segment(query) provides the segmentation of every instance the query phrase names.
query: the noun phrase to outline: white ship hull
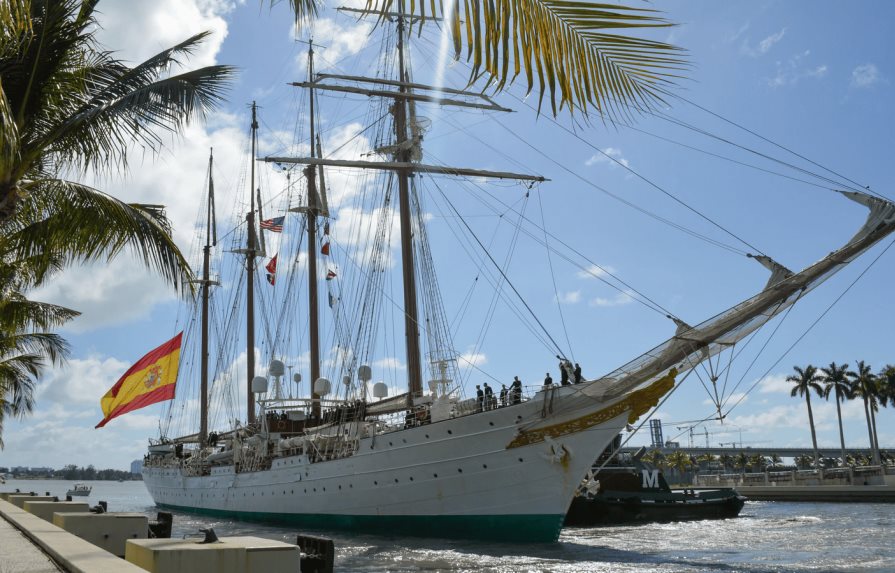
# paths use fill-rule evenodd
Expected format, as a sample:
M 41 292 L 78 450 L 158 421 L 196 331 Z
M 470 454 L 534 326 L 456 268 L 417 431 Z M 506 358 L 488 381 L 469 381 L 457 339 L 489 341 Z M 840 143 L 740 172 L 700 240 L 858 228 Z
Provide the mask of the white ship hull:
M 629 420 L 631 395 L 604 403 L 595 396 L 607 388 L 599 381 L 537 393 L 532 401 L 362 439 L 354 456 L 312 463 L 304 455 L 274 458 L 269 470 L 235 473 L 233 465 L 212 467 L 210 475 L 188 476 L 178 467 L 143 467 L 144 483 L 158 505 L 252 518 L 292 521 L 309 525 L 363 529 L 378 533 L 403 532 L 450 537 L 551 541 L 557 539 L 568 507 L 587 469 Z

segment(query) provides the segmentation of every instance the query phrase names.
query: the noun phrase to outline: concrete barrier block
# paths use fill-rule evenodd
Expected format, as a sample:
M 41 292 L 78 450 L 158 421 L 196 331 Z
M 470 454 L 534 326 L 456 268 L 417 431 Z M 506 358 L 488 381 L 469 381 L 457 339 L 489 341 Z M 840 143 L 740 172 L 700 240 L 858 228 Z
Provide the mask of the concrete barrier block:
M 89 504 L 84 502 L 48 501 L 36 501 L 26 500 L 23 506 L 24 510 L 51 523 L 53 522 L 53 514 L 57 512 L 61 513 L 72 512 L 89 512 Z
M 126 542 L 131 539 L 144 539 L 148 537 L 148 518 L 144 514 L 134 513 L 106 513 L 100 514 L 77 512 L 71 513 L 56 513 L 53 517 L 53 524 L 119 557 L 124 557 L 126 550 Z
M 247 573 L 261 571 L 268 573 L 292 573 L 300 570 L 300 550 L 297 546 L 276 541 L 253 537 L 227 537 L 215 543 L 202 544 L 194 540 L 172 539 L 141 539 L 128 541 L 125 558 L 128 562 L 154 573 L 186 573 L 196 571 L 215 571 L 215 573 Z
M 58 501 L 58 498 L 51 496 L 35 496 L 28 494 L 16 494 L 8 496 L 7 501 L 20 508 L 23 508 L 25 501 Z

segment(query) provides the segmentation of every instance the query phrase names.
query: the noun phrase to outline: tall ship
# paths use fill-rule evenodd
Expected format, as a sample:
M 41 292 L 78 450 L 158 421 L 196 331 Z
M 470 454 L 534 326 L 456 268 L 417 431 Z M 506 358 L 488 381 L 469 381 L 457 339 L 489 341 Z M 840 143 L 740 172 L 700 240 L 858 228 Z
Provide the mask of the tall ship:
M 199 363 L 180 366 L 178 399 L 198 402 L 198 420 L 172 404 L 158 438 L 151 440 L 143 467 L 143 480 L 156 505 L 216 515 L 291 522 L 307 526 L 435 536 L 554 542 L 581 482 L 601 452 L 628 426 L 636 423 L 696 367 L 727 350 L 785 311 L 812 289 L 895 230 L 895 205 L 869 193 L 842 190 L 843 199 L 859 203 L 870 211 L 865 223 L 845 245 L 796 273 L 763 254 L 753 257 L 771 273 L 765 286 L 753 296 L 694 327 L 670 315 L 673 335 L 665 342 L 603 376 L 582 378 L 560 346 L 542 332 L 560 363 L 559 381 L 529 387 L 516 380 L 505 389 L 487 388 L 488 380 L 466 365 L 453 343 L 451 325 L 441 299 L 419 191 L 424 178 L 492 178 L 526 183 L 545 183 L 544 176 L 425 162 L 422 144 L 427 122 L 416 113 L 421 103 L 496 113 L 510 111 L 480 93 L 413 82 L 406 46 L 408 17 L 387 14 L 395 32 L 383 46 L 382 78 L 315 72 L 313 44 L 308 53 L 308 80 L 294 84 L 306 94 L 307 139 L 294 156 L 257 157 L 257 111 L 253 105 L 248 211 L 241 226 L 245 241 L 224 253 L 242 260 L 238 288 L 214 276 L 212 254 L 217 246 L 211 159 L 204 213 L 205 238 L 197 317 L 187 320 L 186 340 L 199 341 Z M 324 153 L 317 96 L 323 92 L 368 96 L 373 102 L 378 142 L 360 160 Z M 337 250 L 327 182 L 334 170 L 373 173 L 362 182 L 374 211 L 366 239 L 353 241 L 341 267 L 331 262 Z M 379 318 L 383 305 L 399 309 L 398 346 L 403 346 L 405 388 L 399 392 L 378 381 L 376 356 L 389 329 Z M 289 172 L 288 188 L 300 188 L 282 217 L 266 215 L 255 175 L 255 157 Z M 385 295 L 392 227 L 397 227 L 402 301 Z M 260 278 L 281 290 L 284 301 L 307 300 L 305 309 L 275 309 Z M 489 254 L 501 296 L 520 295 L 499 264 Z M 320 309 L 328 307 L 332 316 L 332 351 L 322 349 Z M 210 343 L 217 331 L 220 346 L 236 351 L 236 340 L 246 341 L 242 360 L 229 361 Z M 223 283 L 217 294 L 240 299 L 214 314 L 212 290 Z M 192 433 L 170 436 L 172 419 L 197 423 Z M 246 418 L 239 421 L 222 413 L 238 399 Z M 187 378 L 201 380 L 196 394 L 183 394 Z M 486 386 L 481 394 L 466 395 L 473 385 Z M 537 331 L 539 320 L 526 315 L 527 324 Z M 278 253 L 272 253 L 273 234 L 280 240 Z M 295 249 L 285 256 L 287 234 Z M 307 350 L 291 351 L 289 345 L 306 345 Z M 302 286 L 294 278 L 302 273 L 308 278 Z M 237 337 L 232 330 L 237 323 L 245 332 Z M 258 356 L 268 360 L 263 375 Z M 309 373 L 304 392 L 301 371 Z M 385 213 L 397 212 L 395 225 Z M 267 308 L 258 321 L 257 308 Z

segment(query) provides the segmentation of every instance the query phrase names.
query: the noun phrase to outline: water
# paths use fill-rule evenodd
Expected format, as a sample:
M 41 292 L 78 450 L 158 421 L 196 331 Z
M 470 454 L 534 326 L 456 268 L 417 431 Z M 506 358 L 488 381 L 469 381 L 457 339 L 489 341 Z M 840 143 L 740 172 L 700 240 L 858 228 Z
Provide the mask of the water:
M 349 534 L 336 531 L 302 531 L 333 538 L 336 545 L 336 570 L 340 572 L 399 572 L 424 571 L 508 573 L 513 572 L 726 572 L 772 573 L 805 571 L 820 572 L 895 572 L 895 546 L 890 542 L 895 529 L 895 508 L 890 504 L 849 504 L 748 502 L 738 519 L 680 523 L 564 530 L 557 544 L 509 544 Z M 174 537 L 195 534 L 199 528 L 213 526 L 219 535 L 254 535 L 294 543 L 295 528 L 231 520 L 174 512 Z M 88 501 L 92 504 L 105 499 L 111 511 L 139 511 L 154 516 L 157 511 L 142 482 L 116 482 L 96 481 Z M 21 490 L 63 496 L 74 482 L 58 480 L 25 481 L 11 479 L 0 491 Z

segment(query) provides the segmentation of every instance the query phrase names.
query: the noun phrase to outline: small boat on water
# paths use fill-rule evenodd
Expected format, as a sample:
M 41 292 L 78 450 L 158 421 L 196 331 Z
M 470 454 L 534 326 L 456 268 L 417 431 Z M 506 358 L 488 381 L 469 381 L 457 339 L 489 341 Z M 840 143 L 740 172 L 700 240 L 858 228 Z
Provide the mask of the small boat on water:
M 671 490 L 661 473 L 656 470 L 643 469 L 638 473 L 635 468 L 612 468 L 601 470 L 599 478 L 599 490 L 593 494 L 578 495 L 573 500 L 565 520 L 564 526 L 581 527 L 588 526 L 730 518 L 738 516 L 747 499 L 731 488 Z M 648 487 L 643 485 L 648 483 L 656 483 Z
M 573 527 L 731 518 L 739 515 L 747 498 L 738 494 L 733 488 L 691 488 L 672 490 L 660 470 L 649 468 L 639 461 L 639 455 L 619 459 L 612 456 L 621 443 L 618 437 L 603 454 L 573 500 L 565 519 L 564 525 Z M 618 461 L 604 463 L 608 458 Z
M 72 488 L 67 491 L 66 495 L 71 496 L 89 496 L 92 490 L 92 486 L 82 483 L 76 483 Z

